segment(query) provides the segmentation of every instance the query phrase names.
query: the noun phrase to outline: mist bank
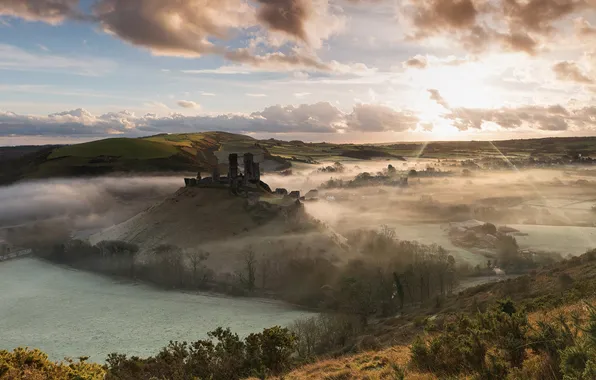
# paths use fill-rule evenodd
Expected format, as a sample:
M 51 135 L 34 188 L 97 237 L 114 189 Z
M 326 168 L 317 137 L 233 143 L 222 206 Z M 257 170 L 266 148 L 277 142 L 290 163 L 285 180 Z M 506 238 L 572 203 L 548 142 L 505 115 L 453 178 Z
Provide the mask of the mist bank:
M 99 230 L 121 222 L 135 215 L 144 209 L 160 201 L 180 187 L 181 178 L 172 176 L 124 177 L 103 177 L 84 179 L 58 179 L 23 182 L 8 186 L 0 187 L 0 236 L 17 246 L 30 235 L 45 235 L 50 239 L 52 234 L 67 235 L 88 230 Z

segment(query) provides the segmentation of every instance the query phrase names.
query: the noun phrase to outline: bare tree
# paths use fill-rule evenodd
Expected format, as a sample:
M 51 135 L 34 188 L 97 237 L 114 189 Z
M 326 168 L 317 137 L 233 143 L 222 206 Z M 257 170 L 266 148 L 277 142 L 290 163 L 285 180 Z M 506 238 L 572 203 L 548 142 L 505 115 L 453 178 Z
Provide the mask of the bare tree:
M 266 289 L 268 285 L 269 279 L 271 275 L 272 268 L 272 264 L 271 259 L 267 257 L 267 258 L 263 257 L 261 261 L 261 287 L 262 289 Z
M 204 287 L 210 278 L 210 271 L 204 263 L 209 257 L 210 253 L 197 248 L 196 250 L 190 250 L 186 252 L 186 256 L 190 264 L 191 270 L 191 284 L 194 286 Z
M 244 273 L 241 274 L 241 279 L 247 288 L 249 292 L 254 292 L 256 283 L 256 278 L 257 262 L 255 253 L 251 246 L 245 249 L 242 255 L 242 259 L 244 264 Z

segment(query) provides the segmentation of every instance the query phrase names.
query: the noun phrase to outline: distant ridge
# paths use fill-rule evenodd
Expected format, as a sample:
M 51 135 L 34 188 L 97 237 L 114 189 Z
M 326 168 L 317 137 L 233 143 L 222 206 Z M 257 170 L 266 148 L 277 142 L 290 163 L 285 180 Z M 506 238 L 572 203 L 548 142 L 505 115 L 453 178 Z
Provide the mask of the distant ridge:
M 0 148 L 0 185 L 25 180 L 61 177 L 95 176 L 122 173 L 130 174 L 165 173 L 190 173 L 200 171 L 210 171 L 216 163 L 214 152 L 220 150 L 262 149 L 268 163 L 262 167 L 268 171 L 290 168 L 290 161 L 310 163 L 348 159 L 374 159 L 399 160 L 415 157 L 443 159 L 448 158 L 474 158 L 506 155 L 517 158 L 543 156 L 556 157 L 591 156 L 596 157 L 596 137 L 567 137 L 496 141 L 455 141 L 422 143 L 402 142 L 375 144 L 354 144 L 306 143 L 298 140 L 288 141 L 273 139 L 258 140 L 246 135 L 223 132 L 203 132 L 199 133 L 163 134 L 140 138 L 113 138 L 72 145 L 29 146 Z

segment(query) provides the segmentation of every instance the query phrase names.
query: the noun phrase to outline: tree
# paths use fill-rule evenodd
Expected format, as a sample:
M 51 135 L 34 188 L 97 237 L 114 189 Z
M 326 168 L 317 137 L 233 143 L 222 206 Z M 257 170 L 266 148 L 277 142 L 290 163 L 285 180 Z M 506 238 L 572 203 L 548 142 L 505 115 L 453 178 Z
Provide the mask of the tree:
M 130 276 L 134 278 L 135 272 L 135 258 L 139 251 L 139 247 L 135 244 L 123 241 L 116 240 L 100 241 L 96 246 L 99 248 L 101 255 L 108 263 L 110 267 L 115 266 L 118 271 L 120 267 L 124 267 Z
M 244 264 L 244 272 L 240 274 L 240 278 L 246 287 L 249 292 L 254 292 L 256 285 L 256 278 L 257 262 L 255 253 L 251 246 L 245 249 L 242 255 L 242 259 Z
M 193 250 L 186 251 L 186 256 L 189 261 L 191 268 L 191 286 L 196 287 L 203 288 L 211 278 L 212 273 L 211 272 L 204 263 L 209 257 L 211 253 L 198 249 Z
M 399 299 L 400 305 L 400 310 L 403 310 L 404 304 L 405 293 L 404 292 L 403 286 L 397 273 L 393 272 L 394 281 L 397 295 Z
M 265 258 L 263 257 L 261 261 L 261 287 L 263 290 L 267 288 L 269 280 L 272 274 L 272 262 L 270 258 Z
M 181 286 L 184 279 L 183 251 L 178 247 L 171 244 L 163 244 L 153 248 L 153 253 L 156 266 L 152 269 L 158 272 L 154 274 L 162 284 L 174 287 Z

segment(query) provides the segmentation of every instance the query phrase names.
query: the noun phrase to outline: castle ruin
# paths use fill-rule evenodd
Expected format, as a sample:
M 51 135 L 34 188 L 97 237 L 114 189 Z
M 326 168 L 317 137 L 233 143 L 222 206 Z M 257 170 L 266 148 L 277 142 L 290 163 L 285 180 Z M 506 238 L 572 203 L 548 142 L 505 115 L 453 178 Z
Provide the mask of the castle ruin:
M 260 165 L 264 160 L 264 154 L 262 153 L 227 151 L 217 151 L 215 154 L 217 161 L 213 169 L 211 177 L 202 178 L 199 172 L 196 178 L 185 178 L 185 185 L 188 187 L 196 187 L 229 188 L 234 194 L 242 191 L 249 192 L 272 192 L 268 185 L 261 181 Z M 220 164 L 228 165 L 228 171 L 227 176 L 221 176 L 219 169 Z M 242 157 L 243 172 L 240 171 L 239 158 Z

